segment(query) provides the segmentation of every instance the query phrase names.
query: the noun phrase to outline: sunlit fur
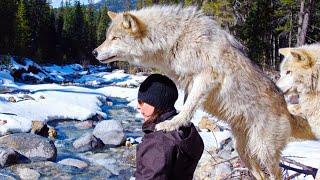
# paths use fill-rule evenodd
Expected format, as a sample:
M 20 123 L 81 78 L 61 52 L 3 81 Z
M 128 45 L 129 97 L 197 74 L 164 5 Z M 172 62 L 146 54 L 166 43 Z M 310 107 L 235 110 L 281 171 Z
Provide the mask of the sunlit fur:
M 270 175 L 270 179 L 281 179 L 281 173 L 278 165 L 282 149 L 284 148 L 291 133 L 290 123 L 295 121 L 288 111 L 283 97 L 272 81 L 267 78 L 247 57 L 241 44 L 236 41 L 232 36 L 218 26 L 215 21 L 194 7 L 183 8 L 179 6 L 154 6 L 140 10 L 123 13 L 108 13 L 113 20 L 107 32 L 107 40 L 97 48 L 97 59 L 105 63 L 120 60 L 146 67 L 152 67 L 157 68 L 172 78 L 188 95 L 180 113 L 170 121 L 166 121 L 157 125 L 157 130 L 173 130 L 188 124 L 196 109 L 201 105 L 208 112 L 227 122 L 231 126 L 236 142 L 236 148 L 242 160 L 257 179 L 266 179 L 261 168 L 265 168 Z
M 277 83 L 277 84 L 284 92 L 289 93 L 295 90 L 299 95 L 299 102 L 301 110 L 302 115 L 307 119 L 313 131 L 318 139 L 320 138 L 320 73 L 319 75 L 320 67 L 320 44 L 313 44 L 311 45 L 305 45 L 300 47 L 294 48 L 288 48 L 280 49 L 280 53 L 284 55 L 285 57 L 281 64 L 280 69 L 281 76 Z

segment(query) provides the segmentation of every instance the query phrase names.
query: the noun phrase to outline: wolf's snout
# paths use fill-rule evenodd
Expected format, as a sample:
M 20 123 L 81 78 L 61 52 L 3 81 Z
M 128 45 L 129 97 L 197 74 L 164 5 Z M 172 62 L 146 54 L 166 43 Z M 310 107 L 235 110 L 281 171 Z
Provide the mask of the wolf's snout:
M 95 50 L 92 51 L 93 56 L 97 57 L 98 56 L 98 52 Z

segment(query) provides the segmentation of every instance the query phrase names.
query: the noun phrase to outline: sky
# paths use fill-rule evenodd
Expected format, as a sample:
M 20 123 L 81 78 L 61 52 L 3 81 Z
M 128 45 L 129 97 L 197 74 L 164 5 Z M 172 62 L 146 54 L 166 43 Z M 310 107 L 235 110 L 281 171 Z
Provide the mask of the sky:
M 51 5 L 55 8 L 60 7 L 61 1 L 68 1 L 66 0 L 50 0 L 52 1 Z M 79 0 L 81 4 L 88 4 L 88 0 Z M 93 0 L 94 3 L 96 3 L 100 1 L 101 0 Z M 72 3 L 74 0 L 71 0 Z

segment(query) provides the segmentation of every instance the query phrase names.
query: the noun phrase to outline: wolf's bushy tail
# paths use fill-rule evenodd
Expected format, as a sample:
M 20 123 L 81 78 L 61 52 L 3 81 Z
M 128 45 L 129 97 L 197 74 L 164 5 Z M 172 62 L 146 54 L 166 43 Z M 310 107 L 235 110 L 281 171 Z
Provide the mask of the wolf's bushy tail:
M 307 120 L 299 116 L 293 115 L 290 116 L 293 118 L 290 118 L 291 132 L 291 136 L 298 139 L 312 140 L 316 140 L 317 139 L 314 133 L 313 133 L 311 128 L 310 125 Z

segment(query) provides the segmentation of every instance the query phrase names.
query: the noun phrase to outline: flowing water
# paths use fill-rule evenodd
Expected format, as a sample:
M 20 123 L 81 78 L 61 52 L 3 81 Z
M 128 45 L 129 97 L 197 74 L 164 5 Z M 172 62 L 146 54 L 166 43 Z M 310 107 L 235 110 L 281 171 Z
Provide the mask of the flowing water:
M 57 158 L 55 162 L 51 162 L 47 161 L 43 162 L 34 162 L 22 164 L 19 164 L 3 169 L 0 173 L 4 171 L 12 177 L 11 173 L 15 174 L 19 168 L 29 168 L 38 171 L 41 175 L 40 179 L 129 179 L 132 175 L 135 169 L 134 165 L 135 146 L 131 147 L 125 147 L 125 146 L 109 148 L 106 147 L 82 153 L 79 153 L 74 150 L 72 145 L 74 141 L 86 133 L 93 131 L 93 128 L 85 129 L 79 129 L 74 125 L 80 121 L 70 120 L 65 120 L 61 121 L 54 121 L 49 124 L 55 127 L 58 135 L 55 141 L 55 144 L 57 148 Z M 102 105 L 102 109 L 107 115 L 107 119 L 120 120 L 125 130 L 126 137 L 131 137 L 136 138 L 144 135 L 141 131 L 142 120 L 135 117 L 136 110 L 131 107 L 127 106 L 128 102 L 124 99 L 118 98 L 108 98 L 113 104 L 112 106 Z M 81 160 L 89 164 L 88 168 L 80 169 L 75 167 L 62 165 L 56 162 L 66 158 L 72 158 Z

